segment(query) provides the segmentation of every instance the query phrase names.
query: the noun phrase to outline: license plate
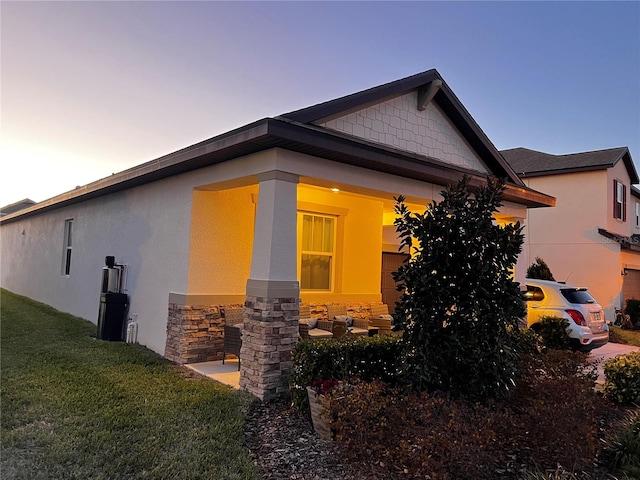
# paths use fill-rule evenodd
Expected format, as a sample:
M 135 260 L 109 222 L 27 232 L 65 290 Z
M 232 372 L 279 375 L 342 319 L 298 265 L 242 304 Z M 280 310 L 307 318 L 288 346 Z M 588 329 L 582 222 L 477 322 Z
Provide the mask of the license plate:
M 596 321 L 600 321 L 601 319 L 601 314 L 600 312 L 597 312 L 593 313 L 593 319 Z

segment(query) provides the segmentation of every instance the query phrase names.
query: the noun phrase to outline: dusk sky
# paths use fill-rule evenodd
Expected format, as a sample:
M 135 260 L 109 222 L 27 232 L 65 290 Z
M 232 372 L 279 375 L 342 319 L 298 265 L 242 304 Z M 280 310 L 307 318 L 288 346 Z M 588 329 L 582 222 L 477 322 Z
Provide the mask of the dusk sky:
M 498 150 L 521 146 L 555 154 L 628 146 L 640 172 L 640 2 L 54 2 L 2 1 L 0 5 L 1 27 L 1 133 L 0 206 L 26 198 L 40 201 L 259 119 L 306 107 L 434 68 L 438 70 Z

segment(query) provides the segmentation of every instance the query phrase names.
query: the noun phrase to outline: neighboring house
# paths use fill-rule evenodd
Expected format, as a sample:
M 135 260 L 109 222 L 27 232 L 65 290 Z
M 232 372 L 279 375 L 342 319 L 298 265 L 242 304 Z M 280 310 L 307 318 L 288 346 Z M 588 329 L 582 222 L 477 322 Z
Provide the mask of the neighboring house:
M 33 200 L 27 198 L 22 200 L 0 208 L 0 217 L 16 212 L 29 207 L 36 204 Z
M 429 202 L 441 199 L 440 191 L 466 174 L 479 186 L 491 175 L 506 179 L 504 204 L 496 218 L 498 222 L 525 221 L 528 208 L 553 206 L 554 198 L 528 188 L 504 160 L 435 69 L 275 118 L 266 118 L 58 196 L 0 220 L 2 239 L 2 287 L 96 322 L 99 300 L 101 271 L 106 255 L 127 266 L 126 285 L 130 300 L 129 316 L 137 322 L 139 342 L 179 363 L 222 358 L 222 308 L 231 305 L 245 304 L 240 386 L 261 398 L 271 398 L 288 389 L 292 347 L 298 339 L 298 299 L 310 304 L 369 304 L 382 302 L 383 266 L 399 254 L 394 225 L 394 197 L 402 193 L 416 210 L 422 211 Z M 523 280 L 527 264 L 517 265 L 516 277 Z
M 588 287 L 599 303 L 603 305 L 607 319 L 614 320 L 614 308 L 624 306 L 627 298 L 640 299 L 640 191 L 632 185 L 639 181 L 629 150 L 625 147 L 563 155 L 554 155 L 523 148 L 518 148 L 502 151 L 502 155 L 529 187 L 554 196 L 557 200 L 556 208 L 528 210 L 524 256 L 530 265 L 538 256 L 545 260 L 557 280 Z

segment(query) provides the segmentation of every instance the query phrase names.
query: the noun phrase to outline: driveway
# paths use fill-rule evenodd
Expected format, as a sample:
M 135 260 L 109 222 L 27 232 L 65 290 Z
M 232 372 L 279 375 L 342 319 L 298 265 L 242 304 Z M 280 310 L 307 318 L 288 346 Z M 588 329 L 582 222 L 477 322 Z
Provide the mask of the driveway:
M 640 347 L 609 342 L 603 346 L 595 349 L 590 352 L 590 355 L 594 361 L 598 361 L 598 382 L 603 383 L 605 379 L 604 374 L 604 363 L 609 359 L 621 355 L 627 354 L 636 351 L 640 351 Z

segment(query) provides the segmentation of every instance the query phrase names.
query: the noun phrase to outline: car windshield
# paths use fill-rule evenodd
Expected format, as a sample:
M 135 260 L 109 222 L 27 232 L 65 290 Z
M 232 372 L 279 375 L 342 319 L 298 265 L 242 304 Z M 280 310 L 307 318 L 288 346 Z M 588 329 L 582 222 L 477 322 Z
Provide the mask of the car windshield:
M 590 304 L 597 303 L 595 299 L 589 294 L 587 290 L 583 289 L 560 289 L 562 294 L 570 303 L 577 304 Z

